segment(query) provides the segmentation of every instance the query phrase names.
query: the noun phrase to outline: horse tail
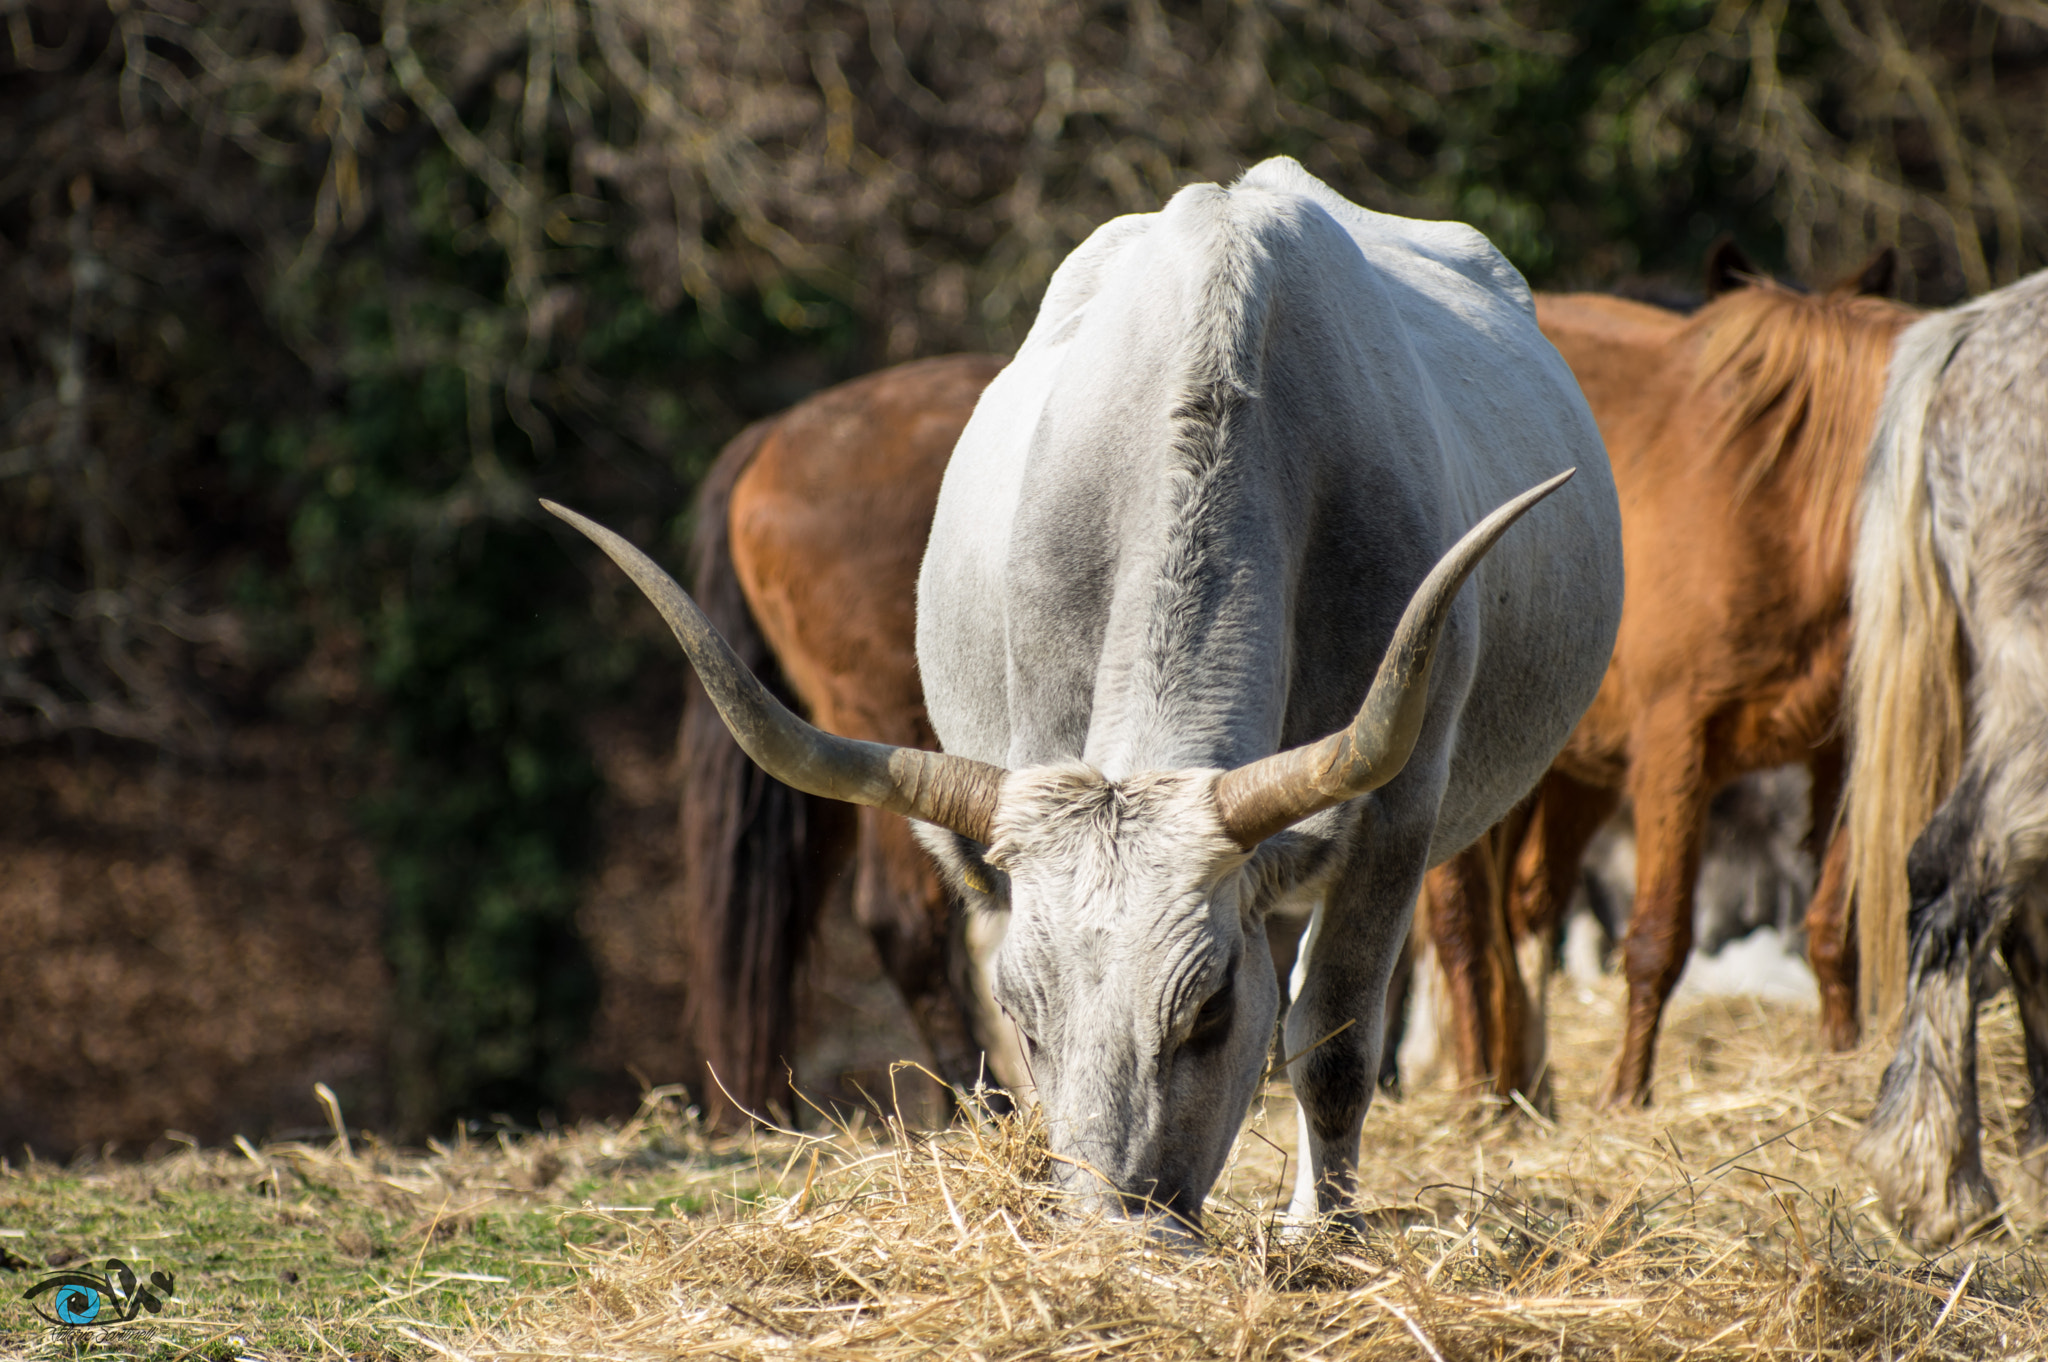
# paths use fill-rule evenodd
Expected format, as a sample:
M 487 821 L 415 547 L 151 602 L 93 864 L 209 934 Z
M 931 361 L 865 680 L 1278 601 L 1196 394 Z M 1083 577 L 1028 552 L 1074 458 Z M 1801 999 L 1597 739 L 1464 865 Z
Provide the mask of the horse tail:
M 1844 700 L 1852 740 L 1844 815 L 1850 840 L 1846 888 L 1856 911 L 1862 1004 L 1866 1015 L 1889 1020 L 1904 1003 L 1908 964 L 1907 852 L 1953 784 L 1960 766 L 1965 720 L 1964 672 L 1957 602 L 1934 543 L 1923 439 L 1926 415 L 1945 366 L 1968 326 L 1968 317 L 1951 311 L 1923 319 L 1899 335 L 1865 473 L 1859 533 L 1852 566 L 1852 645 Z
M 787 1104 L 785 1061 L 790 1049 L 792 981 L 813 927 L 821 889 L 817 852 L 832 811 L 762 772 L 738 747 L 694 674 L 689 668 L 678 742 L 682 781 L 680 832 L 683 853 L 681 927 L 688 954 L 686 1028 L 707 1069 L 697 1095 L 711 1120 L 724 1126 Z M 733 489 L 773 429 L 772 419 L 748 427 L 724 448 L 702 486 L 696 503 L 692 569 L 695 598 L 740 660 L 785 704 L 801 709 L 745 597 L 733 560 L 729 514 Z

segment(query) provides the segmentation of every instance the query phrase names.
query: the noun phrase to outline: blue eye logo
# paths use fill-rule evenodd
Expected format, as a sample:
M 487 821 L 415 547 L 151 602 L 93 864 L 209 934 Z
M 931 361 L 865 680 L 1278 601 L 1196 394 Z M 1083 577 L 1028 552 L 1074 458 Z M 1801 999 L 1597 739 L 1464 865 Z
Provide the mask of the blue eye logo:
M 172 1274 L 152 1270 L 148 1287 L 141 1287 L 133 1270 L 121 1259 L 109 1258 L 104 1277 L 87 1272 L 63 1271 L 48 1274 L 22 1294 L 42 1318 L 61 1327 L 82 1328 L 132 1321 L 144 1308 L 154 1315 L 163 1309 L 161 1297 L 174 1295 Z M 50 1311 L 35 1299 L 48 1293 Z

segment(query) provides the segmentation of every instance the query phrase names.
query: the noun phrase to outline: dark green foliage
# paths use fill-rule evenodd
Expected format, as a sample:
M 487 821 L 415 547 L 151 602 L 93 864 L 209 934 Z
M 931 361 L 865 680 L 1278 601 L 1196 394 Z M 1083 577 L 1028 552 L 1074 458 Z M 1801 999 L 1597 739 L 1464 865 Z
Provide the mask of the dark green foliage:
M 334 201 L 337 147 L 317 134 L 338 91 L 264 67 L 305 40 L 278 5 L 221 9 L 211 30 L 152 27 L 174 58 L 229 40 L 244 65 L 180 108 L 162 68 L 140 83 L 141 108 L 123 107 L 117 25 L 107 16 L 34 14 L 36 37 L 71 59 L 16 105 L 22 135 L 74 148 L 7 204 L 17 350 L 58 411 L 82 387 L 81 421 L 38 428 L 36 402 L 17 400 L 8 413 L 36 466 L 8 485 L 6 578 L 50 585 L 12 594 L 12 736 L 97 729 L 207 761 L 227 758 L 234 725 L 276 714 L 303 725 L 350 724 L 369 792 L 356 805 L 383 878 L 396 1041 L 388 1072 L 397 1126 L 416 1135 L 459 1115 L 504 1111 L 528 1122 L 571 1092 L 597 982 L 573 917 L 596 851 L 599 783 L 584 729 L 594 711 L 631 700 L 638 675 L 673 677 L 672 660 L 614 580 L 588 578 L 535 497 L 555 495 L 679 556 L 691 483 L 737 424 L 847 370 L 855 343 L 848 311 L 797 279 L 721 297 L 711 315 L 687 298 L 655 301 L 636 279 L 617 233 L 546 221 L 544 261 L 415 106 L 372 77 L 338 96 L 369 108 L 352 146 L 354 207 Z M 521 175 L 533 202 L 603 218 L 611 209 L 570 183 L 572 118 L 557 105 L 523 138 Z M 485 67 L 459 102 L 502 127 L 517 42 Z M 129 592 L 128 634 L 102 655 L 82 594 L 102 585 Z M 328 51 L 341 63 L 378 37 L 373 14 L 343 11 Z M 36 372 L 36 324 L 59 337 L 55 364 Z M 204 611 L 223 625 L 193 648 L 186 617 Z
M 306 417 L 279 410 L 241 429 L 244 476 L 286 494 L 288 582 L 280 614 L 313 615 L 356 640 L 369 699 L 357 720 L 384 775 L 358 811 L 377 848 L 388 897 L 386 938 L 399 1022 L 392 1076 L 399 1128 L 429 1130 L 456 1113 L 508 1112 L 527 1122 L 571 1091 L 597 984 L 573 917 L 597 848 L 598 780 L 582 727 L 593 711 L 624 700 L 635 674 L 670 669 L 669 653 L 590 608 L 591 584 L 534 503 L 537 492 L 558 496 L 673 549 L 691 483 L 732 421 L 702 423 L 673 378 L 692 366 L 719 372 L 772 354 L 780 339 L 772 310 L 793 305 L 779 289 L 747 332 L 734 325 L 738 302 L 715 329 L 690 305 L 656 308 L 634 287 L 616 252 L 601 246 L 571 252 L 578 316 L 537 345 L 516 303 L 505 252 L 453 229 L 468 182 L 450 156 L 421 156 L 406 243 L 387 227 L 330 249 L 318 278 L 289 300 L 345 377 L 328 403 Z M 519 419 L 494 374 L 518 371 L 527 386 Z M 402 244 L 412 247 L 413 270 L 394 275 Z
M 1767 201 L 1744 179 L 1750 167 L 1710 135 L 1715 111 L 1739 103 L 1747 68 L 1695 43 L 1717 12 L 1711 0 L 1579 0 L 1554 7 L 1548 28 L 1560 41 L 1533 49 L 1498 47 L 1487 56 L 1498 74 L 1434 134 L 1441 198 L 1458 205 L 1462 216 L 1484 228 L 1532 279 L 1598 286 L 1642 272 L 1683 279 L 1694 272 L 1716 234 L 1732 230 L 1773 259 L 1782 259 L 1782 239 Z M 1681 108 L 1654 160 L 1638 159 L 1632 147 L 1651 115 L 1641 108 L 1645 87 L 1660 80 L 1682 83 Z

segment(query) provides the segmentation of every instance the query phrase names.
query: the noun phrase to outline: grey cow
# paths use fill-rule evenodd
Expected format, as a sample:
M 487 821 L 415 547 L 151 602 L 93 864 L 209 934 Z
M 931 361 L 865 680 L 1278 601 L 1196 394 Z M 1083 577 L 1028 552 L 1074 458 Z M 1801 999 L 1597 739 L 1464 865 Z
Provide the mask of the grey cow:
M 1304 1137 L 1294 1216 L 1350 1216 L 1361 1130 L 1377 1071 L 1385 990 L 1424 870 L 1470 843 L 1534 785 L 1599 687 L 1620 616 L 1622 573 L 1617 501 L 1599 435 L 1569 370 L 1537 330 L 1527 285 L 1480 234 L 1462 225 L 1411 221 L 1360 210 L 1286 159 L 1272 159 L 1230 187 L 1190 186 L 1158 213 L 1112 220 L 1081 245 L 1056 272 L 1026 344 L 983 396 L 948 468 L 920 581 L 918 655 L 941 755 L 826 736 L 787 713 L 739 666 L 679 587 L 617 536 L 556 508 L 624 565 L 663 610 L 744 749 L 797 788 L 908 814 L 976 913 L 1006 915 L 989 973 L 997 1001 L 1017 1024 L 1065 1187 L 1107 1214 L 1166 1215 L 1192 1227 L 1240 1129 L 1265 1065 L 1278 1000 L 1261 920 L 1284 897 L 1313 899 L 1286 1030 Z M 1577 478 L 1523 529 L 1504 532 L 1577 469 Z

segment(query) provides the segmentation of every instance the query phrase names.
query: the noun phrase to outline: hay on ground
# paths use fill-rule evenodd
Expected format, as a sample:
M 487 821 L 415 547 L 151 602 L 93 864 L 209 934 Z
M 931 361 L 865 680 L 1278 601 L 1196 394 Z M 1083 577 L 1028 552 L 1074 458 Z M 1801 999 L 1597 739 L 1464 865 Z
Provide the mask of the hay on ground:
M 1596 1113 L 1588 1101 L 1619 1032 L 1623 988 L 1614 980 L 1590 987 L 1561 980 L 1552 998 L 1558 1116 L 1486 1118 L 1455 1093 L 1433 1089 L 1376 1105 L 1366 1124 L 1362 1195 L 1373 1229 L 1359 1242 L 1289 1238 L 1279 1221 L 1293 1174 L 1293 1109 L 1283 1084 L 1265 1092 L 1208 1211 L 1209 1247 L 1190 1254 L 1060 1215 L 1044 1180 L 1044 1138 L 1028 1118 L 996 1120 L 924 1134 L 889 1127 L 757 1140 L 758 1192 L 700 1216 L 621 1214 L 613 1244 L 586 1252 L 576 1286 L 521 1300 L 507 1321 L 448 1348 L 469 1358 L 763 1358 L 1280 1357 L 1970 1358 L 2039 1355 L 2048 1347 L 2048 1316 L 2034 1303 L 2042 1272 L 2030 1238 L 2044 1222 L 2040 1186 L 2018 1165 L 2010 1118 L 2027 1091 L 2017 1023 L 2008 1000 L 1987 1010 L 1983 1061 L 1988 1164 L 2012 1199 L 2005 1229 L 1962 1250 L 1924 1259 L 1890 1233 L 1849 1150 L 1886 1055 L 1881 1039 L 1846 1057 L 1820 1052 L 1810 1011 L 1744 999 L 1699 999 L 1675 1008 L 1665 1030 L 1655 1108 Z

